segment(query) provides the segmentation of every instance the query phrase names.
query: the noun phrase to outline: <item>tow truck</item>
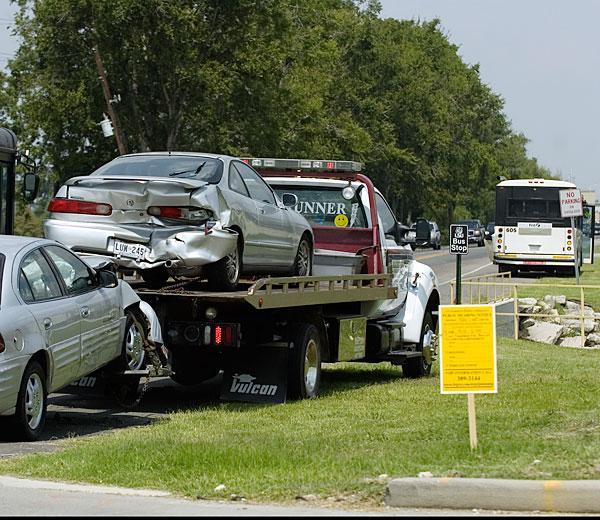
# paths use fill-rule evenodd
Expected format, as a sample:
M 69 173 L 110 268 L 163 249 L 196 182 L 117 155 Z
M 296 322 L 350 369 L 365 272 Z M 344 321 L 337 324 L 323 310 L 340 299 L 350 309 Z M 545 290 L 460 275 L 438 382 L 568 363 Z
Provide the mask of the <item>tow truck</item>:
M 246 281 L 241 290 L 230 292 L 210 292 L 201 277 L 167 283 L 160 288 L 148 287 L 142 282 L 130 282 L 140 297 L 152 306 L 158 317 L 174 380 L 183 385 L 194 385 L 213 377 L 223 370 L 221 400 L 257 402 L 283 402 L 287 399 L 313 398 L 319 394 L 322 363 L 351 362 L 388 362 L 401 366 L 405 377 L 428 376 L 437 353 L 436 329 L 437 311 L 440 301 L 437 278 L 430 268 L 414 259 L 412 249 L 403 242 L 404 228 L 397 220 L 382 194 L 362 171 L 361 164 L 353 161 L 330 161 L 294 159 L 242 158 L 267 180 L 289 211 L 312 210 L 314 265 L 311 276 L 295 277 L 269 277 Z M 417 229 L 417 241 L 424 243 L 429 239 L 429 226 L 425 220 Z

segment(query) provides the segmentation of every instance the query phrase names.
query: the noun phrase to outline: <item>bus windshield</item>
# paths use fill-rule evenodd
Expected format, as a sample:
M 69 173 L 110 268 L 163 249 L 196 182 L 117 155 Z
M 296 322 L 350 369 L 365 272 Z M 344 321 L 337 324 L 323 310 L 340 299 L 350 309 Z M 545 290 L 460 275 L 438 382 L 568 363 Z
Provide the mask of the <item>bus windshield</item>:
M 555 187 L 529 186 L 498 186 L 496 190 L 496 211 L 495 226 L 516 226 L 520 222 L 547 222 L 557 225 L 569 227 L 570 223 L 569 219 L 561 217 L 559 198 L 559 188 Z

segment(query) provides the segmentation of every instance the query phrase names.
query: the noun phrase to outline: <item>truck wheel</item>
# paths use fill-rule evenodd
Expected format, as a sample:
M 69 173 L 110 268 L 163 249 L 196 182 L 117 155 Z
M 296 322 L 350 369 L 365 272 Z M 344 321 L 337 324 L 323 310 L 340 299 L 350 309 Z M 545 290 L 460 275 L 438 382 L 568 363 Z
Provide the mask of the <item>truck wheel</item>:
M 426 311 L 423 320 L 420 343 L 417 346 L 417 350 L 423 354 L 421 357 L 409 359 L 402 365 L 403 375 L 410 378 L 416 378 L 430 375 L 431 371 L 432 363 L 431 357 L 425 355 L 423 346 L 429 341 L 431 333 L 435 333 L 434 322 L 432 315 L 430 311 Z
M 230 254 L 220 260 L 209 266 L 208 271 L 208 285 L 211 290 L 232 291 L 236 290 L 238 285 L 241 269 L 241 248 L 238 242 L 235 250 Z
M 201 356 L 178 353 L 171 356 L 171 367 L 174 373 L 170 376 L 173 381 L 183 386 L 191 386 L 196 385 L 213 378 L 218 374 L 220 370 L 209 364 L 207 365 L 206 361 Z
M 141 270 L 141 276 L 144 281 L 150 286 L 155 287 L 159 286 L 163 284 L 168 280 L 169 276 L 167 269 L 163 266 L 162 266 Z
M 47 403 L 46 380 L 45 372 L 38 362 L 32 361 L 26 368 L 21 382 L 16 405 L 16 412 L 12 419 L 12 430 L 17 438 L 27 441 L 34 441 L 39 440 L 45 424 Z
M 310 242 L 304 237 L 303 237 L 299 245 L 297 253 L 294 262 L 294 267 L 293 276 L 309 276 L 312 272 L 312 266 L 313 254 Z
M 288 372 L 288 397 L 291 399 L 308 399 L 316 397 L 319 392 L 321 373 L 321 342 L 319 333 L 316 326 L 306 323 L 298 325 L 293 335 L 293 347 L 290 352 L 291 356 Z

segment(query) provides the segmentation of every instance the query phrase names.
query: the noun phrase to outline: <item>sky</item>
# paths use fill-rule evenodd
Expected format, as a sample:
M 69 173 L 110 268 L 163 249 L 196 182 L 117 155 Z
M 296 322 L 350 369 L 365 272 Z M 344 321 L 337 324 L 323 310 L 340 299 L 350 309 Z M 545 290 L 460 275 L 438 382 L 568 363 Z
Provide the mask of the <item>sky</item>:
M 530 141 L 527 149 L 529 157 L 535 157 L 539 164 L 575 183 L 583 190 L 595 189 L 600 196 L 600 176 L 597 171 L 596 156 L 600 150 L 600 38 L 597 22 L 600 18 L 600 0 L 380 0 L 382 5 L 381 18 L 413 19 L 422 21 L 440 18 L 442 31 L 458 49 L 463 61 L 469 64 L 479 64 L 482 81 L 505 100 L 504 111 L 515 132 L 523 133 Z M 15 7 L 7 0 L 0 0 L 0 67 L 4 68 L 18 46 L 18 41 L 11 33 L 14 27 L 11 23 Z

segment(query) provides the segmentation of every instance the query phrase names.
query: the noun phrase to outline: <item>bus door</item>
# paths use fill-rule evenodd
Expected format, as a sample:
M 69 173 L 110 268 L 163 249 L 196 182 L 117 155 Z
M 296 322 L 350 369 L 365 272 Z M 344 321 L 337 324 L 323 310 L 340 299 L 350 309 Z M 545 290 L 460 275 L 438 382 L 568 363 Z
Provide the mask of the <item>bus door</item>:
M 589 264 L 593 263 L 594 251 L 595 220 L 595 205 L 584 204 L 583 207 L 582 244 L 582 251 L 583 263 Z
M 15 169 L 17 149 L 16 135 L 11 131 L 4 128 L 0 128 L 0 234 L 12 234 L 14 225 L 15 176 Z

